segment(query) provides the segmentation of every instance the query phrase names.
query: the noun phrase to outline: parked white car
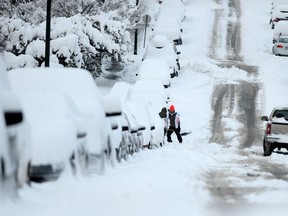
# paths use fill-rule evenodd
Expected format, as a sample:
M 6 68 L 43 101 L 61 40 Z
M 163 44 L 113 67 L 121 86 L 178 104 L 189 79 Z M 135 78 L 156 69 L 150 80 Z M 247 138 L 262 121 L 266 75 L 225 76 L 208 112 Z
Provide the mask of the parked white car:
M 171 69 L 169 67 L 167 63 L 164 59 L 158 58 L 151 58 L 149 59 L 144 59 L 141 64 L 136 75 L 137 75 L 139 80 L 156 80 L 160 81 L 165 88 L 171 87 L 170 86 L 171 82 L 171 78 L 170 74 Z
M 142 148 L 150 148 L 150 147 L 152 144 L 153 136 L 152 132 L 155 128 L 155 125 L 152 118 L 151 118 L 148 107 L 146 103 L 133 101 L 128 101 L 128 105 L 130 109 L 132 114 L 140 125 L 144 126 L 146 128 L 142 131 L 143 139 L 143 143 Z
M 127 97 L 127 101 L 132 101 L 141 103 L 145 104 L 149 112 L 151 120 L 156 128 L 152 132 L 152 139 L 150 143 L 149 147 L 157 146 L 158 148 L 164 144 L 164 128 L 165 126 L 163 120 L 160 118 L 159 113 L 163 107 L 166 107 L 169 99 L 168 94 L 163 86 L 159 81 L 151 80 L 138 80 L 131 87 L 128 92 Z
M 1 97 L 0 95 L 0 188 L 1 192 L 0 197 L 0 201 L 4 198 L 8 196 L 9 196 L 9 194 L 15 195 L 17 188 L 16 175 L 17 177 L 17 151 L 14 144 L 11 139 L 9 139 L 6 123 L 4 111 L 2 104 Z M 20 118 L 18 123 L 22 122 L 22 118 Z M 7 183 L 9 182 L 10 184 Z
M 124 130 L 122 130 L 122 141 L 125 147 L 129 146 L 128 147 L 128 154 L 132 154 L 142 148 L 143 144 L 143 135 L 142 131 L 146 129 L 144 125 L 140 125 L 132 114 L 130 109 L 126 100 L 128 92 L 131 87 L 131 84 L 124 82 L 118 82 L 113 85 L 113 86 L 109 93 L 117 95 L 120 99 L 121 100 L 122 112 L 121 120 L 120 121 Z M 119 150 L 119 154 L 121 158 L 126 157 L 127 150 L 126 148 L 122 148 Z M 127 127 L 128 131 L 126 131 L 125 127 L 126 129 Z
M 112 160 L 111 154 L 112 148 L 112 131 L 111 126 L 106 117 L 106 114 L 104 110 L 103 99 L 97 86 L 90 73 L 86 70 L 73 68 L 24 68 L 20 69 L 16 69 L 9 71 L 9 76 L 12 86 L 27 90 L 53 90 L 62 92 L 69 96 L 75 104 L 84 120 L 84 123 L 87 130 L 87 144 L 89 156 L 87 158 L 90 170 L 94 172 L 100 173 L 105 170 L 106 158 Z
M 142 60 L 152 58 L 159 58 L 164 59 L 167 63 L 170 69 L 170 74 L 171 78 L 178 76 L 180 69 L 179 56 L 177 55 L 181 53 L 177 51 L 177 50 L 174 43 L 170 40 L 168 40 L 166 36 L 162 35 L 155 35 L 152 39 L 148 45 L 142 58 Z
M 165 0 L 161 6 L 161 8 L 158 17 L 170 17 L 174 19 L 181 25 L 185 18 L 185 7 L 182 0 Z
M 159 112 L 154 109 L 149 105 L 148 106 L 148 111 L 149 109 L 150 116 L 154 124 L 155 128 L 156 129 L 152 130 L 152 141 L 150 147 L 150 148 L 157 147 L 162 147 L 164 144 L 164 130 L 165 126 L 164 121 L 160 118 L 159 113 Z
M 288 20 L 288 4 L 278 4 L 276 5 L 275 5 L 272 13 L 271 20 L 271 28 L 274 29 L 276 25 L 277 25 L 280 20 Z
M 129 154 L 132 154 L 139 151 L 139 150 L 143 148 L 144 136 L 143 131 L 147 129 L 146 128 L 145 125 L 141 125 L 140 123 L 135 117 L 132 113 L 132 112 L 129 106 L 129 102 L 124 102 L 123 107 L 124 118 L 124 122 L 126 121 L 127 123 L 129 134 L 126 134 L 128 139 L 128 146 L 129 146 L 128 150 Z
M 32 154 L 29 171 L 29 176 L 32 181 L 40 182 L 57 179 L 65 169 L 74 172 L 82 172 L 87 170 L 80 170 L 80 162 L 85 163 L 85 159 L 87 155 L 87 149 L 85 137 L 86 131 L 83 122 L 81 126 L 80 124 L 81 117 L 79 113 L 70 98 L 61 92 L 49 91 L 32 91 L 19 89 L 15 85 L 13 88 L 19 97 L 26 119 L 29 123 L 31 136 Z
M 10 179 L 11 181 L 16 180 L 15 187 L 21 187 L 30 181 L 28 174 L 28 170 L 31 158 L 30 143 L 31 143 L 30 130 L 29 126 L 25 118 L 22 107 L 18 98 L 12 91 L 2 59 L 0 57 L 0 99 L 1 113 L 0 111 L 1 119 L 1 139 L 3 139 L 3 149 L 0 149 L 1 173 L 0 175 L 2 179 Z M 15 175 L 12 179 L 13 172 Z M 8 155 L 7 154 L 7 149 L 9 150 Z M 8 144 L 5 144 L 7 140 Z M 16 172 L 14 172 L 16 167 Z
M 160 112 L 163 107 L 166 107 L 170 99 L 168 92 L 166 90 L 160 82 L 155 80 L 139 80 L 134 83 L 134 84 L 129 90 L 127 94 L 127 99 L 125 100 L 132 101 L 137 101 L 144 102 L 150 105 L 156 112 Z
M 180 22 L 172 16 L 172 17 L 167 14 L 168 16 L 164 15 L 158 18 L 152 30 L 154 35 L 165 35 L 168 39 L 172 41 L 177 45 L 181 45 L 182 43 L 182 38 L 181 36 L 183 31 L 182 27 L 182 23 L 178 23 Z
M 277 42 L 275 41 L 280 37 L 278 36 L 284 35 L 288 35 L 288 20 L 282 20 L 278 22 L 273 31 L 273 43 Z
M 274 44 L 272 50 L 273 54 L 279 56 L 288 56 L 288 35 L 286 35 L 282 36 L 278 37 L 278 38 Z
M 120 114 L 116 116 L 111 116 L 109 119 L 113 132 L 112 153 L 119 163 L 122 159 L 126 159 L 128 154 L 129 154 L 129 150 L 131 143 L 126 139 L 127 133 L 129 133 L 128 123 L 124 121 L 124 117 L 125 115 L 120 97 L 115 93 L 111 91 L 106 95 L 104 95 L 105 103 L 105 109 L 107 114 L 112 107 L 115 111 L 115 106 L 120 107 L 116 109 L 122 112 Z

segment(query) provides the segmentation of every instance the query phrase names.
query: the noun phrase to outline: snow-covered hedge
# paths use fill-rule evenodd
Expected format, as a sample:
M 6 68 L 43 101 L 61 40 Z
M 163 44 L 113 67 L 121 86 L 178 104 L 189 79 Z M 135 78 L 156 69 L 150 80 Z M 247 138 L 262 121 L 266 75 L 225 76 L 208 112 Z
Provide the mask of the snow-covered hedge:
M 104 55 L 112 56 L 117 59 L 125 60 L 125 56 L 129 53 L 130 35 L 125 24 L 114 20 L 105 20 L 105 16 L 82 16 L 78 14 L 69 18 L 61 17 L 52 19 L 51 24 L 51 29 L 50 56 L 55 55 L 58 59 L 58 63 L 66 67 L 80 67 L 88 69 L 93 73 L 98 73 L 97 68 L 101 64 L 95 62 L 97 55 L 100 62 Z M 42 66 L 45 59 L 45 36 L 46 26 L 45 21 L 39 25 L 30 24 L 20 19 L 11 19 L 2 17 L 0 20 L 0 34 L 4 35 L 6 46 L 6 50 L 4 54 L 8 69 L 20 67 Z

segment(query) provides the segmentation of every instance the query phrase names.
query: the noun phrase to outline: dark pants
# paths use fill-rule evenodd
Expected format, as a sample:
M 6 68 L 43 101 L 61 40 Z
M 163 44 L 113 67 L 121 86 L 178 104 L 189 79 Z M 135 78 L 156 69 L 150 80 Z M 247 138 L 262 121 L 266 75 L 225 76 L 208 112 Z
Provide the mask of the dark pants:
M 176 135 L 179 142 L 180 143 L 182 143 L 183 140 L 181 135 L 180 132 L 180 128 L 176 129 L 172 128 L 169 128 L 167 131 L 167 140 L 168 142 L 172 142 L 171 136 L 174 131 Z

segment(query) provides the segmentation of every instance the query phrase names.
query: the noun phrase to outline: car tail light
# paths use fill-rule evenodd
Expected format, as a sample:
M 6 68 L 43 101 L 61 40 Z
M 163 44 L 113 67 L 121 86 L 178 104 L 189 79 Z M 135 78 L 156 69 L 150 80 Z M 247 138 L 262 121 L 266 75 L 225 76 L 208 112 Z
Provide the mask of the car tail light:
M 271 134 L 271 123 L 267 123 L 266 130 L 266 135 L 267 135 Z
M 279 44 L 275 47 L 279 48 L 283 48 L 283 45 Z

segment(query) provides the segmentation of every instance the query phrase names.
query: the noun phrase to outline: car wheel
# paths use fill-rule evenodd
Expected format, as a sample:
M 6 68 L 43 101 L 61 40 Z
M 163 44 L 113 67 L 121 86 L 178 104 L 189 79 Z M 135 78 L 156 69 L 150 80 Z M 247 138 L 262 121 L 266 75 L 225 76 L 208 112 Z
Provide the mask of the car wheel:
M 180 64 L 178 61 L 177 64 L 178 71 L 181 69 Z
M 270 143 L 265 140 L 264 139 L 263 144 L 264 156 L 270 156 L 271 155 L 273 150 L 272 151 L 271 144 L 272 143 Z
M 31 165 L 31 161 L 29 161 L 27 167 L 27 174 L 26 172 L 27 177 L 26 181 L 27 185 L 31 186 L 30 173 Z
M 1 158 L 0 163 L 0 172 L 2 177 L 4 178 L 6 175 L 5 167 L 5 163 L 3 158 Z
M 116 156 L 117 162 L 119 162 L 120 164 L 121 160 L 120 151 L 117 147 L 115 150 L 116 152 Z

